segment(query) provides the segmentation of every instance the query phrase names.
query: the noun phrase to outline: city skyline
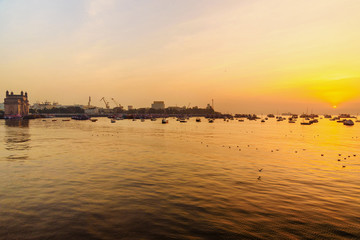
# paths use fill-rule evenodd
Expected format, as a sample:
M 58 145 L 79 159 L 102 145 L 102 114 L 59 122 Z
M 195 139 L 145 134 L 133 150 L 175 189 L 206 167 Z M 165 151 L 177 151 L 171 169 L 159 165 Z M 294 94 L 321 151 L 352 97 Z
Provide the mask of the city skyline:
M 359 112 L 360 101 L 359 32 L 360 18 L 357 13 L 360 8 L 359 1 L 322 0 L 318 1 L 228 1 L 76 1 L 0 1 L 0 54 L 1 100 L 5 97 L 5 90 L 17 92 L 28 91 L 30 102 L 43 101 L 57 101 L 63 104 L 87 104 L 88 97 L 92 95 L 94 105 L 101 106 L 101 97 L 113 98 L 123 106 L 132 105 L 136 107 L 148 106 L 155 100 L 163 100 L 169 106 L 205 106 L 214 98 L 216 111 L 233 113 L 251 112 L 255 113 L 304 112 L 308 109 L 318 113 Z

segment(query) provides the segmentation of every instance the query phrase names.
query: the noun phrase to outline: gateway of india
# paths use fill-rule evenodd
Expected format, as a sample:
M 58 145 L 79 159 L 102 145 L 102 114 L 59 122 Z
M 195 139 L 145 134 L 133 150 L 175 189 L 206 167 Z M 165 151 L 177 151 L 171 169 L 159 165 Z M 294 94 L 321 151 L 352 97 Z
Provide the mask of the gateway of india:
M 27 116 L 29 113 L 29 104 L 27 92 L 25 92 L 21 91 L 20 95 L 14 95 L 12 91 L 9 95 L 9 91 L 6 91 L 6 97 L 4 100 L 5 116 L 11 116 L 15 115 L 20 116 Z

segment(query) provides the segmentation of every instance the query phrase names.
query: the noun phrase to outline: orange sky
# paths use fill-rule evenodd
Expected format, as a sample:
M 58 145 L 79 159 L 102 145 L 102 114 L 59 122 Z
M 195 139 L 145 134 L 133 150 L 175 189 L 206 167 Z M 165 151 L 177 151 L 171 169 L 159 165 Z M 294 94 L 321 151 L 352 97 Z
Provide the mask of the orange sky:
M 114 98 L 123 105 L 148 106 L 155 100 L 164 100 L 167 106 L 197 105 L 203 107 L 214 98 L 216 110 L 232 113 L 249 112 L 261 113 L 274 112 L 303 112 L 309 109 L 319 113 L 346 112 L 360 112 L 360 30 L 360 2 L 356 0 L 320 0 L 316 1 L 274 0 L 206 0 L 192 1 L 188 0 L 170 1 L 165 0 L 123 1 L 100 0 L 86 1 L 25 1 L 0 1 L 0 98 L 4 97 L 6 90 L 17 92 L 28 91 L 32 103 L 39 101 L 57 101 L 63 104 L 86 104 L 89 96 L 93 98 L 93 104 L 101 106 L 100 98 Z

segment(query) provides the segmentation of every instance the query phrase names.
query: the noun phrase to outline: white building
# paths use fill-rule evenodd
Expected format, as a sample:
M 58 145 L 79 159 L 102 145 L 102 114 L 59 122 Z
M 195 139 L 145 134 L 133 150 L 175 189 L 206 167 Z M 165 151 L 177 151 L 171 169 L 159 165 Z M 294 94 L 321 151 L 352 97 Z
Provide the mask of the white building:
M 165 105 L 164 101 L 154 101 L 152 105 L 151 104 L 151 108 L 156 109 L 165 109 Z
M 56 102 L 51 103 L 51 102 L 46 101 L 42 103 L 40 103 L 38 102 L 32 105 L 31 108 L 37 110 L 50 109 L 63 107 Z
M 93 115 L 98 114 L 100 113 L 99 108 L 95 107 L 92 107 L 84 109 L 84 113 L 89 115 Z

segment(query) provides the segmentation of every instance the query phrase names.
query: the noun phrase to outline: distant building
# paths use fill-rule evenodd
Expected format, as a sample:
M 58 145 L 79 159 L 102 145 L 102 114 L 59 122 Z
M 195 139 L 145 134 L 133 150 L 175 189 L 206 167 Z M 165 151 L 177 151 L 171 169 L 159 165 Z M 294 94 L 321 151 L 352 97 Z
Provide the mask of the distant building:
M 6 91 L 6 97 L 4 100 L 5 116 L 16 115 L 25 116 L 29 114 L 29 104 L 27 92 L 24 93 L 22 90 L 20 95 L 14 95 L 12 91 L 10 95 L 8 91 Z
M 3 111 L 4 111 L 4 103 L 0 103 L 0 110 Z
M 151 104 L 151 108 L 156 109 L 165 109 L 165 105 L 164 101 L 154 101 L 152 105 Z
M 37 102 L 30 107 L 35 110 L 39 110 L 50 109 L 64 107 L 60 105 L 56 102 L 51 103 L 51 102 L 46 101 L 42 103 Z
M 174 111 L 179 111 L 183 108 L 176 106 L 169 106 L 167 109 Z
M 86 108 L 84 109 L 84 113 L 90 115 L 95 115 L 100 113 L 100 109 L 96 107 L 89 107 L 91 108 Z
M 133 110 L 133 106 L 132 105 L 128 105 L 128 110 Z
M 206 109 L 210 110 L 214 108 L 209 104 L 208 103 Z

